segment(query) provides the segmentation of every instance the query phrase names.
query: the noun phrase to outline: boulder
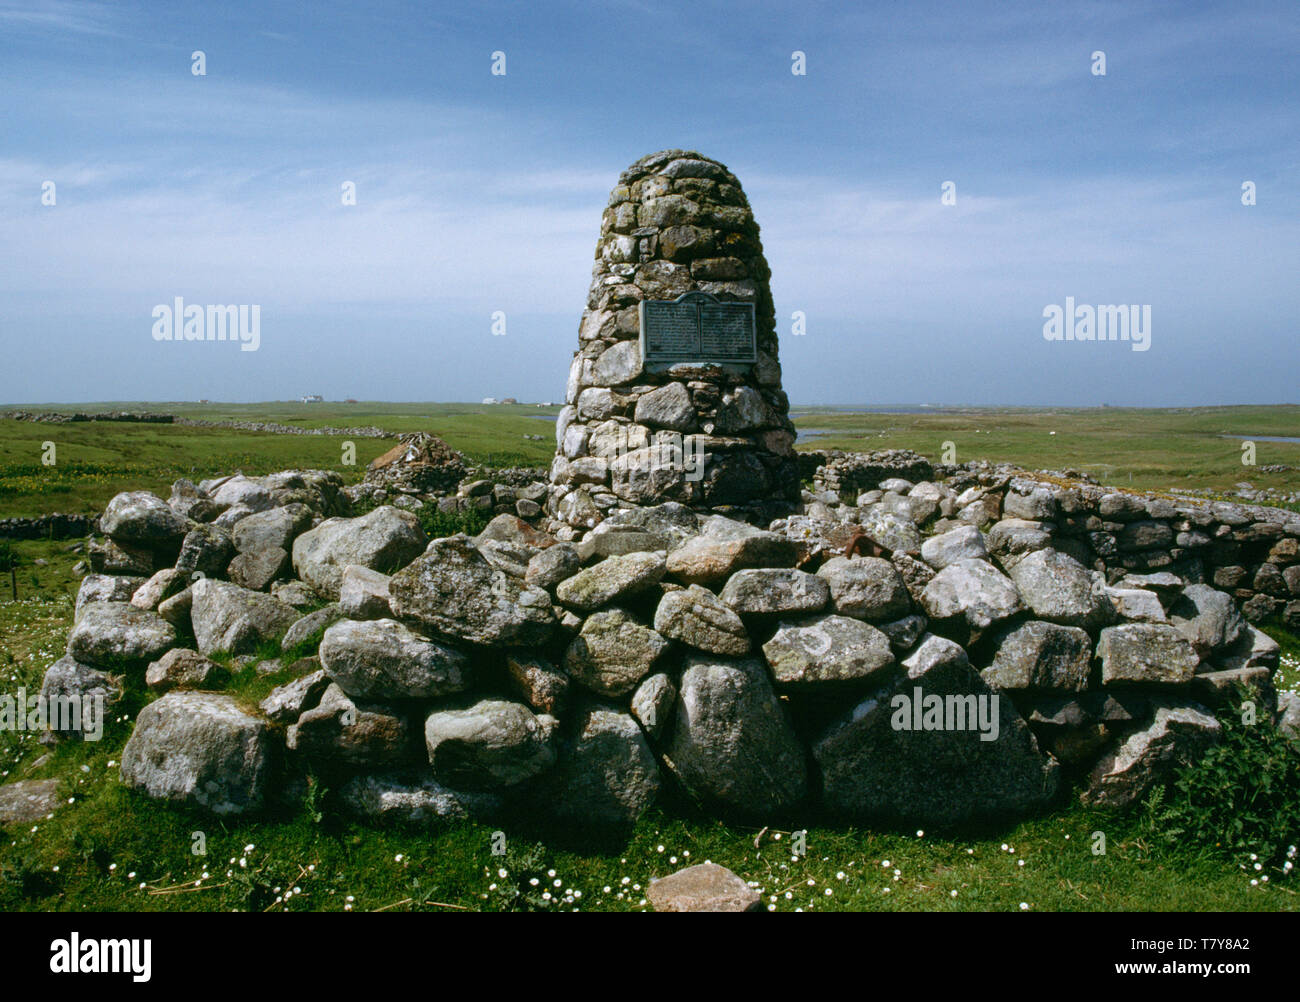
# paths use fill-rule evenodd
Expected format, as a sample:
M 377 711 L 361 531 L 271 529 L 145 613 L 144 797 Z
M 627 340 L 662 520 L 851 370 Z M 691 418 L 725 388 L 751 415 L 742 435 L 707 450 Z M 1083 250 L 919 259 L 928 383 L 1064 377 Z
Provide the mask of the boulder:
M 563 581 L 580 571 L 581 563 L 577 548 L 567 543 L 558 543 L 532 555 L 527 564 L 524 577 L 527 584 L 550 590 L 553 589 Z
M 302 503 L 294 503 L 248 515 L 239 521 L 232 530 L 233 545 L 238 552 L 246 553 L 278 549 L 290 552 L 294 539 L 312 526 L 312 510 Z
M 223 683 L 229 678 L 229 671 L 196 651 L 184 648 L 176 648 L 167 652 L 163 657 L 149 665 L 145 677 L 146 684 L 154 690 L 165 693 L 174 689 L 200 689 L 211 688 Z
M 599 695 L 617 697 L 629 694 L 652 669 L 668 648 L 668 642 L 657 632 L 636 622 L 630 614 L 620 609 L 608 609 L 589 616 L 565 653 L 564 669 L 573 680 Z
M 320 644 L 320 657 L 323 668 L 350 698 L 365 700 L 429 699 L 447 696 L 467 689 L 471 681 L 469 657 L 456 649 L 422 637 L 393 619 L 372 621 L 341 620 L 328 627 Z
M 338 607 L 343 617 L 356 620 L 368 620 L 392 617 L 389 590 L 390 576 L 358 565 L 346 565 L 343 570 L 340 587 Z
M 64 802 L 58 779 L 15 781 L 0 786 L 0 827 L 32 824 L 42 821 Z
M 273 722 L 289 724 L 295 723 L 305 711 L 316 707 L 331 684 L 331 679 L 323 669 L 317 669 L 273 690 L 259 705 L 263 713 Z
M 1002 823 L 1045 806 L 1056 793 L 1059 780 L 1059 764 L 1041 752 L 1031 731 L 1007 697 L 991 689 L 970 665 L 963 650 L 953 642 L 930 636 L 904 664 L 906 672 L 889 685 L 869 696 L 832 725 L 812 746 L 822 777 L 824 803 L 835 813 L 854 821 L 903 821 L 945 826 L 980 820 Z
M 537 716 L 521 703 L 486 698 L 464 709 L 434 711 L 426 718 L 425 740 L 435 779 L 456 789 L 471 790 L 507 788 L 535 778 L 552 767 L 556 757 L 554 745 L 554 718 Z
M 701 586 L 692 585 L 685 589 L 667 592 L 659 602 L 654 619 L 655 629 L 664 636 L 681 642 L 697 649 L 719 654 L 737 656 L 747 654 L 750 649 L 750 638 L 740 617 L 711 592 Z
M 560 582 L 556 589 L 556 596 L 563 605 L 583 611 L 591 611 L 606 605 L 628 599 L 648 590 L 661 580 L 665 571 L 665 560 L 656 553 L 635 553 L 625 556 L 612 556 Z
M 428 542 L 416 516 L 391 506 L 382 506 L 358 518 L 332 518 L 298 536 L 293 542 L 292 561 L 298 576 L 318 592 L 333 598 L 338 598 L 344 568 L 350 563 L 390 574 L 406 566 L 419 556 Z
M 508 653 L 505 660 L 507 672 L 517 692 L 535 712 L 557 716 L 563 712 L 567 705 L 570 687 L 570 678 L 542 657 L 523 651 L 513 651 Z
M 1102 629 L 1096 653 L 1102 664 L 1102 684 L 1147 682 L 1162 683 L 1185 683 L 1191 681 L 1201 660 L 1186 637 L 1170 624 L 1131 623 Z
M 1157 705 L 1151 722 L 1132 733 L 1111 752 L 1102 757 L 1091 772 L 1081 798 L 1085 804 L 1113 809 L 1126 807 L 1142 799 L 1155 785 L 1169 781 L 1179 767 L 1190 763 L 1221 737 L 1221 725 L 1207 710 L 1195 704 L 1181 705 L 1165 703 Z
M 123 783 L 152 797 L 196 807 L 218 816 L 240 815 L 258 811 L 263 805 L 273 766 L 273 749 L 267 722 L 242 711 L 231 696 L 213 693 L 172 692 L 145 706 L 139 713 L 134 730 L 121 755 L 120 774 Z
M 1184 588 L 1180 597 L 1170 605 L 1169 620 L 1181 635 L 1185 637 L 1200 656 L 1207 657 L 1232 645 L 1246 632 L 1247 625 L 1231 596 L 1203 584 L 1190 584 Z
M 46 671 L 39 694 L 46 708 L 46 723 L 52 730 L 69 735 L 81 735 L 96 739 L 101 736 L 108 711 L 118 704 L 123 694 L 123 678 L 80 663 L 70 656 L 63 656 Z
M 188 579 L 186 574 L 173 568 L 167 568 L 157 572 L 130 595 L 130 603 L 136 608 L 148 611 L 156 610 L 161 602 L 187 587 Z
M 761 909 L 761 898 L 759 893 L 729 869 L 710 862 L 689 866 L 667 877 L 651 881 L 646 895 L 656 912 L 751 912 Z
M 119 544 L 127 544 L 151 550 L 175 551 L 189 528 L 189 520 L 175 512 L 165 501 L 146 491 L 118 493 L 111 499 L 99 521 L 101 531 Z
M 921 558 L 928 564 L 938 570 L 960 559 L 987 559 L 988 555 L 983 534 L 975 526 L 965 525 L 925 539 L 920 547 Z
M 590 707 L 578 716 L 573 732 L 561 743 L 555 767 L 538 782 L 534 796 L 540 808 L 553 819 L 582 829 L 591 826 L 624 829 L 630 827 L 654 801 L 660 788 L 660 777 L 655 757 L 636 721 L 625 713 L 599 707 Z
M 791 810 L 807 794 L 807 775 L 804 752 L 772 688 L 766 669 L 756 659 L 726 660 L 701 656 L 687 659 L 681 679 L 665 759 L 679 781 L 695 798 L 733 814 L 754 819 L 773 818 Z
M 499 816 L 503 810 L 502 798 L 490 793 L 469 793 L 445 787 L 429 776 L 413 772 L 396 771 L 375 774 L 370 773 L 353 776 L 338 791 L 339 804 L 345 812 L 370 824 L 434 829 L 471 819 L 484 820 Z
M 67 653 L 79 662 L 96 667 L 117 670 L 137 668 L 159 657 L 177 643 L 176 628 L 155 613 L 138 609 L 125 602 L 96 602 L 85 605 L 68 638 Z
M 390 605 L 395 617 L 415 621 L 442 635 L 484 645 L 529 646 L 545 644 L 555 625 L 550 595 L 490 565 L 465 535 L 435 539 L 422 556 L 393 576 L 389 583 Z
M 149 550 L 125 544 L 119 544 L 109 538 L 104 540 L 91 540 L 87 547 L 87 556 L 91 569 L 98 574 L 122 575 L 146 578 L 154 572 L 160 559 L 159 555 Z M 163 562 L 171 563 L 170 557 Z
M 724 581 L 737 571 L 748 568 L 793 567 L 803 554 L 800 545 L 787 537 L 720 516 L 706 518 L 701 532 L 668 553 L 667 572 L 685 583 L 708 585 Z
M 287 652 L 309 641 L 340 620 L 348 618 L 343 613 L 338 603 L 330 603 L 297 619 L 285 633 L 281 640 L 281 650 Z
M 1088 633 L 1080 628 L 1033 620 L 1002 630 L 994 640 L 995 650 L 992 664 L 981 673 L 983 680 L 998 689 L 1083 691 L 1088 685 L 1093 645 Z
M 1063 625 L 1095 630 L 1108 623 L 1114 614 L 1114 608 L 1105 592 L 1105 582 L 1101 575 L 1089 571 L 1071 557 L 1052 549 L 1042 549 L 1030 553 L 1011 567 L 1008 572 L 1025 604 L 1030 606 L 1036 618 Z
M 889 639 L 882 631 L 857 619 L 836 615 L 825 615 L 792 622 L 783 621 L 772 638 L 762 648 L 778 686 L 799 686 L 853 682 L 870 678 L 891 668 L 895 663 Z
M 208 655 L 223 651 L 235 654 L 245 654 L 254 651 L 262 642 L 279 642 L 286 632 L 300 617 L 297 611 L 285 605 L 270 595 L 245 589 L 235 584 L 204 578 L 191 585 L 192 600 L 190 616 L 199 652 Z
M 213 577 L 224 576 L 235 551 L 230 532 L 226 529 L 213 524 L 199 524 L 190 529 L 183 539 L 175 565 L 176 569 L 190 575 L 196 572 L 202 576 Z
M 231 581 L 243 587 L 256 591 L 266 591 L 274 581 L 290 576 L 293 569 L 289 552 L 279 548 L 240 552 L 229 563 L 227 573 Z
M 962 559 L 942 569 L 924 589 L 921 600 L 924 610 L 932 621 L 959 621 L 972 631 L 983 630 L 1020 612 L 1024 608 L 1018 592 L 1012 581 L 984 560 Z
M 631 709 L 633 715 L 651 739 L 657 739 L 671 721 L 673 706 L 677 696 L 677 689 L 669 675 L 665 673 L 659 673 L 646 678 L 638 687 L 631 698 Z
M 129 602 L 137 590 L 147 582 L 147 578 L 112 575 L 108 574 L 89 574 L 81 581 L 75 601 L 74 616 L 78 618 L 83 608 L 88 604 L 94 602 Z
M 316 707 L 305 710 L 287 730 L 286 743 L 288 748 L 325 769 L 353 768 L 362 769 L 390 767 L 413 759 L 416 748 L 412 729 L 406 718 L 385 705 L 356 703 L 334 682 L 327 686 Z
M 825 581 L 829 587 L 832 607 L 837 614 L 874 622 L 893 620 L 907 614 L 912 607 L 907 587 L 901 574 L 890 561 L 874 557 L 847 557 L 836 556 L 827 561 L 817 570 L 817 576 Z
M 742 615 L 778 615 L 817 612 L 823 609 L 830 599 L 830 587 L 824 578 L 791 568 L 741 570 L 731 576 L 719 595 L 720 600 Z M 720 651 L 717 653 L 741 653 L 745 652 Z

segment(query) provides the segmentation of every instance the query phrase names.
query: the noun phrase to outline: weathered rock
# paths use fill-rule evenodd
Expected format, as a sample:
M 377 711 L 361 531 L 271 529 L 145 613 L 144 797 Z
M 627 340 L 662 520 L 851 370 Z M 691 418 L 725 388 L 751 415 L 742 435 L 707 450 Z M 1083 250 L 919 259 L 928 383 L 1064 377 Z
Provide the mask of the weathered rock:
M 208 655 L 221 651 L 237 654 L 249 653 L 265 642 L 279 642 L 289 628 L 300 618 L 298 612 L 265 593 L 252 591 L 231 583 L 204 578 L 191 585 L 192 603 L 190 616 L 199 652 Z
M 710 516 L 705 522 L 701 533 L 668 553 L 667 572 L 685 583 L 707 585 L 724 581 L 738 570 L 765 567 L 790 567 L 795 565 L 802 554 L 800 546 L 789 538 L 720 516 Z
M 95 740 L 101 736 L 108 712 L 120 701 L 123 693 L 123 681 L 121 677 L 82 664 L 69 656 L 63 656 L 46 671 L 39 694 L 45 705 L 47 726 L 60 733 L 87 736 Z
M 109 538 L 104 540 L 92 540 L 87 546 L 87 555 L 91 569 L 98 574 L 125 575 L 146 578 L 155 571 L 159 556 L 152 551 L 138 547 L 117 543 Z
M 349 698 L 337 684 L 330 683 L 316 706 L 303 712 L 295 723 L 288 728 L 286 742 L 288 748 L 325 768 L 356 768 L 361 769 L 389 767 L 412 759 L 415 748 L 414 736 L 407 719 L 383 704 L 359 704 Z
M 156 614 L 136 608 L 127 603 L 113 602 L 95 602 L 86 605 L 68 637 L 67 653 L 81 663 L 101 668 L 123 670 L 135 668 L 159 657 L 177 643 L 176 628 Z
M 57 778 L 6 783 L 0 786 L 0 826 L 26 825 L 43 820 L 63 802 Z
M 339 790 L 340 804 L 346 812 L 371 824 L 404 826 L 431 829 L 470 819 L 489 819 L 499 816 L 503 810 L 502 798 L 490 793 L 470 793 L 451 789 L 440 784 L 431 777 L 414 772 L 397 771 L 375 774 L 363 774 L 352 777 Z
M 283 603 L 293 608 L 310 610 L 321 602 L 322 598 L 303 582 L 296 580 L 274 582 L 271 587 L 271 594 Z
M 136 608 L 148 611 L 156 610 L 160 603 L 185 588 L 189 582 L 186 574 L 173 568 L 168 568 L 157 572 L 130 595 L 130 603 Z
M 752 818 L 773 817 L 791 809 L 807 795 L 807 777 L 804 752 L 772 689 L 765 667 L 753 658 L 733 661 L 696 657 L 688 659 L 680 683 L 671 734 L 664 756 L 678 779 L 697 799 L 717 805 L 728 812 Z
M 677 688 L 666 673 L 658 673 L 647 678 L 640 684 L 632 696 L 631 707 L 633 715 L 651 739 L 657 739 L 671 721 L 673 708 L 677 695 Z
M 896 619 L 910 612 L 911 604 L 907 588 L 902 576 L 891 562 L 879 557 L 833 557 L 818 569 L 817 576 L 826 581 L 830 589 L 831 605 L 837 614 L 874 622 L 881 622 Z
M 196 651 L 183 648 L 176 648 L 167 652 L 163 657 L 149 665 L 145 677 L 146 684 L 157 691 L 166 692 L 176 689 L 200 689 L 211 688 L 229 679 L 229 671 Z
M 737 656 L 748 653 L 750 649 L 750 638 L 740 617 L 711 592 L 699 585 L 692 585 L 685 589 L 666 593 L 657 607 L 654 622 L 656 630 L 665 637 L 679 641 L 697 649 L 719 654 Z
M 263 713 L 273 722 L 290 724 L 297 722 L 304 712 L 317 706 L 332 681 L 324 669 L 317 669 L 273 690 L 259 705 Z
M 930 636 L 905 663 L 906 674 L 854 707 L 812 746 L 821 770 L 824 802 L 834 812 L 854 820 L 898 820 L 947 825 L 981 819 L 1003 821 L 1043 807 L 1054 796 L 1059 780 L 1059 765 L 1041 753 L 1031 732 L 1008 698 L 990 689 L 979 677 L 958 645 Z
M 921 558 L 928 564 L 938 570 L 960 559 L 987 559 L 988 555 L 983 535 L 975 526 L 965 525 L 931 537 L 923 541 L 920 548 Z
M 701 863 L 686 868 L 659 880 L 653 880 L 647 890 L 647 898 L 657 912 L 747 912 L 760 910 L 761 900 L 759 893 L 729 869 L 713 863 Z
M 358 518 L 332 518 L 298 536 L 293 543 L 293 565 L 299 576 L 318 592 L 333 598 L 338 598 L 344 568 L 350 563 L 390 574 L 406 566 L 419 556 L 428 542 L 416 516 L 391 506 L 382 506 Z
M 657 388 L 637 398 L 634 419 L 637 424 L 680 431 L 692 431 L 696 423 L 696 412 L 689 392 L 683 384 L 674 382 Z
M 1289 691 L 1283 691 L 1278 694 L 1278 707 L 1276 724 L 1280 732 L 1293 740 L 1300 740 L 1300 694 Z
M 894 651 L 899 652 L 906 651 L 912 648 L 923 634 L 928 626 L 928 620 L 924 615 L 914 614 L 889 622 L 877 624 L 879 629 L 886 634 Z
M 551 768 L 555 761 L 553 718 L 536 716 L 523 704 L 488 698 L 464 709 L 435 711 L 425 721 L 425 740 L 435 779 L 456 789 L 474 790 L 510 787 L 534 778 Z
M 990 552 L 998 556 L 1004 566 L 1012 564 L 1027 554 L 1051 547 L 1052 537 L 1042 522 L 1017 518 L 1006 518 L 996 523 L 989 529 L 986 544 Z
M 655 757 L 636 722 L 627 714 L 592 706 L 579 715 L 573 732 L 560 745 L 556 766 L 537 784 L 536 802 L 554 820 L 581 827 L 626 828 L 631 826 L 654 801 L 660 788 L 660 777 Z
M 340 586 L 338 608 L 345 618 L 360 620 L 392 618 L 389 590 L 390 576 L 358 565 L 346 565 L 343 570 Z
M 172 692 L 145 706 L 139 713 L 133 734 L 122 751 L 120 773 L 123 783 L 151 797 L 194 806 L 219 816 L 242 815 L 262 808 L 273 765 L 271 743 L 267 723 L 242 711 L 230 696 L 212 693 Z
M 947 566 L 927 585 L 922 595 L 921 604 L 932 621 L 961 620 L 970 630 L 982 630 L 1021 611 L 1023 607 L 1019 594 L 1011 580 L 983 560 L 963 559 Z
M 1052 549 L 1042 549 L 1029 554 L 1012 566 L 1008 572 L 1023 600 L 1038 618 L 1063 625 L 1095 630 L 1109 622 L 1115 610 L 1105 592 L 1105 582 L 1101 575 L 1089 571 L 1071 557 Z
M 1140 800 L 1156 785 L 1170 779 L 1177 768 L 1193 761 L 1208 747 L 1218 741 L 1221 735 L 1221 726 L 1213 716 L 1197 705 L 1162 704 L 1157 706 L 1152 721 L 1130 735 L 1112 752 L 1102 757 L 1093 769 L 1081 798 L 1086 804 L 1109 808 L 1124 808 Z
M 550 662 L 536 655 L 520 651 L 512 651 L 505 656 L 507 671 L 519 694 L 535 712 L 558 716 L 566 709 L 570 686 L 569 677 L 562 672 L 556 670 Z
M 463 691 L 469 687 L 471 678 L 469 658 L 460 651 L 420 636 L 393 619 L 371 621 L 341 620 L 326 630 L 320 645 L 321 663 L 329 675 L 350 698 L 366 700 L 389 700 L 437 698 Z
M 129 577 L 107 574 L 90 574 L 83 578 L 78 590 L 74 608 L 74 615 L 79 618 L 81 612 L 86 605 L 93 602 L 128 602 L 139 588 L 145 584 L 147 579 L 138 577 Z
M 1235 643 L 1248 628 L 1231 596 L 1205 585 L 1191 584 L 1185 587 L 1180 598 L 1171 605 L 1169 612 L 1170 623 L 1188 640 L 1199 655 L 1206 657 Z
M 211 524 L 197 524 L 185 534 L 175 565 L 176 569 L 191 575 L 196 572 L 207 577 L 223 576 L 235 552 L 230 532 L 223 527 Z
M 584 611 L 591 611 L 612 603 L 619 602 L 644 592 L 655 585 L 662 579 L 665 569 L 664 559 L 656 553 L 635 553 L 622 557 L 608 557 L 596 564 L 560 582 L 556 589 L 556 596 L 564 605 Z
M 347 619 L 338 603 L 330 603 L 296 620 L 281 639 L 281 650 L 287 652 L 311 639 L 335 623 L 343 619 Z
M 824 578 L 795 569 L 794 568 L 740 570 L 732 575 L 719 595 L 720 600 L 742 615 L 771 615 L 821 611 L 830 600 L 830 587 Z M 720 651 L 718 653 L 745 653 L 741 652 Z
M 783 621 L 774 635 L 762 648 L 777 685 L 803 686 L 819 684 L 855 682 L 870 678 L 894 666 L 894 657 L 888 637 L 881 631 L 859 620 L 839 615 L 824 615 L 792 622 Z
M 393 576 L 389 584 L 390 605 L 396 617 L 413 620 L 438 633 L 482 645 L 531 646 L 544 644 L 554 628 L 555 619 L 549 594 L 491 566 L 464 535 L 435 539 L 422 556 Z
M 1166 624 L 1133 623 L 1106 628 L 1101 631 L 1096 653 L 1102 664 L 1102 684 L 1130 682 L 1182 683 L 1190 681 L 1201 660 L 1186 638 L 1175 628 Z
M 528 584 L 549 590 L 553 589 L 563 581 L 580 571 L 581 563 L 577 548 L 567 543 L 558 543 L 536 553 L 530 558 L 526 568 L 525 580 Z
M 232 531 L 233 544 L 238 552 L 245 553 L 279 549 L 289 552 L 297 536 L 311 527 L 312 510 L 302 503 L 295 503 L 248 515 L 237 523 Z
M 1270 673 L 1278 668 L 1280 656 L 1280 645 L 1263 631 L 1248 625 L 1246 630 L 1234 645 L 1220 653 L 1215 659 L 1214 664 L 1220 670 L 1226 671 L 1260 667 L 1268 669 Z
M 1166 623 L 1168 619 L 1158 596 L 1155 592 L 1142 589 L 1108 588 L 1104 591 L 1114 607 L 1116 616 L 1122 620 L 1156 623 Z
M 117 543 L 137 546 L 152 550 L 175 550 L 189 528 L 189 520 L 172 510 L 165 501 L 147 491 L 122 492 L 112 498 L 100 518 L 100 529 Z
M 610 609 L 590 615 L 565 653 L 564 670 L 578 683 L 598 694 L 610 697 L 624 696 L 632 692 L 640 681 L 650 672 L 668 647 L 667 641 L 657 632 L 636 622 L 625 610 Z
M 232 582 L 254 591 L 266 591 L 272 582 L 288 577 L 293 569 L 289 553 L 281 548 L 240 552 L 228 563 L 227 574 Z
M 1084 629 L 1034 620 L 1003 630 L 995 640 L 996 647 L 992 664 L 980 674 L 984 681 L 999 689 L 1016 689 L 1081 691 L 1087 688 L 1093 647 L 1091 639 Z

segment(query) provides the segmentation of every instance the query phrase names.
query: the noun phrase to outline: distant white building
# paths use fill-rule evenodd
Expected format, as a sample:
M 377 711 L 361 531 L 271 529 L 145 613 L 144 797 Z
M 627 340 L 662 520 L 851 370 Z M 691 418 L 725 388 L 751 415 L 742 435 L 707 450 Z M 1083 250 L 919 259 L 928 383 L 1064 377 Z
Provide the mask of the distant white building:
M 494 405 L 498 403 L 497 399 L 493 397 L 488 397 L 483 399 L 482 403 L 485 405 Z
M 300 402 L 306 403 L 323 402 L 324 399 L 322 395 L 316 394 L 310 395 L 303 395 Z

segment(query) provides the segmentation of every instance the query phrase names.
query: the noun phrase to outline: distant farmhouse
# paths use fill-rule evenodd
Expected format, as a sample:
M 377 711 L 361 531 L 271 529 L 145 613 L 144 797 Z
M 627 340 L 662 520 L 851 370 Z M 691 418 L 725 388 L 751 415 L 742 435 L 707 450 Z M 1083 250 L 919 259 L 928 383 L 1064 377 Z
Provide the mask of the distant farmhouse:
M 307 403 L 312 403 L 323 402 L 324 400 L 323 396 L 318 394 L 303 395 L 300 402 Z
M 493 397 L 487 397 L 482 400 L 483 405 L 494 405 L 498 403 L 497 399 Z

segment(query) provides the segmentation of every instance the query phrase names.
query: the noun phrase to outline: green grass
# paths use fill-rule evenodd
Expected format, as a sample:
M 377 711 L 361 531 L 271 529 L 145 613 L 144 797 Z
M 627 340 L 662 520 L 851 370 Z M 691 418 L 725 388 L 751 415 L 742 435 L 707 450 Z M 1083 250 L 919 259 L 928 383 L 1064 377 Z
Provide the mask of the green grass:
M 1300 443 L 1256 442 L 1256 468 L 1242 466 L 1241 440 L 1223 435 L 1300 437 L 1300 405 L 1162 409 L 963 409 L 914 414 L 876 414 L 794 406 L 797 428 L 829 430 L 800 442 L 799 449 L 865 450 L 909 447 L 935 461 L 941 456 L 944 442 L 954 443 L 957 463 L 980 459 L 1017 464 L 1028 469 L 1078 469 L 1109 485 L 1159 490 L 1208 488 L 1227 491 L 1240 481 L 1287 491 L 1300 490 Z M 1257 466 L 1286 464 L 1297 468 L 1279 473 L 1261 473 Z

